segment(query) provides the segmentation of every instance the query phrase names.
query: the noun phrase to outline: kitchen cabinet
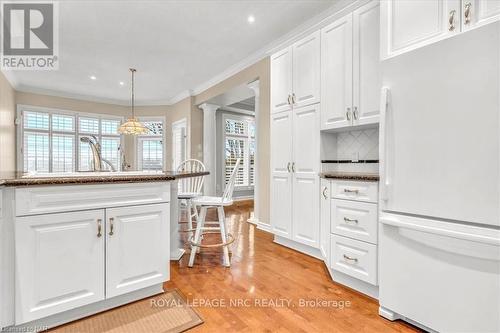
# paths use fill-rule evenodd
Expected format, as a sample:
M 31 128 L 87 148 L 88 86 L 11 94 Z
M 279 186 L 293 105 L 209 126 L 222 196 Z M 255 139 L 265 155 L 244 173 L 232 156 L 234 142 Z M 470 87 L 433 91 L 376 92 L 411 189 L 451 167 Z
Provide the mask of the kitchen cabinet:
M 462 26 L 462 30 L 465 31 L 490 23 L 500 20 L 500 1 L 496 0 L 462 0 L 461 4 L 462 6 L 462 13 L 461 18 Z
M 379 2 L 373 1 L 327 26 L 321 30 L 321 93 L 322 99 L 321 122 L 321 129 L 324 130 L 377 123 L 379 115 L 379 96 L 381 81 L 379 58 Z
M 330 202 L 330 181 L 323 178 L 321 181 L 320 204 L 320 250 L 326 264 L 329 268 L 330 256 L 330 221 L 331 217 Z
M 16 261 L 17 272 L 16 295 L 16 324 L 33 320 L 102 300 L 105 296 L 104 266 L 105 262 L 104 210 L 90 210 L 78 212 L 37 215 L 17 218 L 15 225 Z
M 320 108 L 319 104 L 297 108 L 293 108 L 292 112 L 287 111 L 272 115 L 271 129 L 271 224 L 273 232 L 277 235 L 314 248 L 319 248 L 319 199 L 317 195 L 319 188 L 319 112 Z
M 296 42 L 291 46 L 284 49 L 276 53 L 271 56 L 271 113 L 275 113 L 290 110 L 294 107 L 300 107 L 318 103 L 320 100 L 320 35 L 318 30 L 312 34 Z
M 106 239 L 106 297 L 113 297 L 163 282 L 168 279 L 169 261 L 169 203 L 157 204 L 127 207 L 122 207 L 106 209 L 107 226 Z
M 381 34 L 380 43 L 382 60 L 402 54 L 455 35 L 499 20 L 500 16 L 500 2 L 496 0 L 418 0 L 408 1 L 389 0 L 381 2 Z

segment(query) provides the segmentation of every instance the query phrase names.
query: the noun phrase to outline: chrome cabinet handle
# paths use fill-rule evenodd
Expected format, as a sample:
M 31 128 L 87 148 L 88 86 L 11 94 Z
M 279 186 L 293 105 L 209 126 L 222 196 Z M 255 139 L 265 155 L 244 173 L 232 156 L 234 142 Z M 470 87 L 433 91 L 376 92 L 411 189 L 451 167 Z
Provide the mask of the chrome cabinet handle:
M 353 116 L 354 120 L 357 120 L 358 118 L 358 108 L 359 107 L 355 106 L 353 112 Z
M 289 93 L 288 96 L 287 100 L 289 105 L 293 104 L 291 102 L 291 96 Z
M 355 189 L 357 190 L 346 189 L 348 188 L 344 189 L 344 192 L 347 193 L 354 193 L 358 194 L 359 192 L 359 190 Z
M 97 236 L 99 239 L 102 235 L 102 219 L 97 219 L 97 227 L 98 233 L 97 231 Z
M 292 93 L 292 104 L 295 104 L 296 102 L 296 98 L 295 93 Z
M 358 262 L 358 259 L 357 258 L 353 258 L 348 256 L 344 254 L 344 256 L 343 254 L 344 259 L 355 262 Z
M 327 193 L 326 195 L 327 187 L 325 186 L 322 192 L 323 197 L 326 199 L 327 199 Z
M 346 223 L 350 223 L 351 222 L 357 224 L 358 224 L 358 220 L 356 219 L 352 219 L 345 217 L 343 218 Z
M 449 14 L 449 18 L 448 21 L 449 25 L 448 30 L 451 31 L 455 30 L 454 15 L 455 17 L 456 11 L 457 10 L 451 10 Z
M 291 172 L 290 167 L 290 162 L 288 162 L 287 167 L 288 172 Z
M 110 229 L 109 236 L 115 235 L 114 234 L 114 219 L 112 216 L 109 220 L 110 224 Z
M 465 24 L 469 24 L 471 21 L 471 6 L 472 6 L 471 2 L 469 2 L 465 4 L 464 9 Z
M 350 117 L 351 112 L 351 108 L 349 107 L 347 107 L 346 116 L 347 120 L 350 121 L 351 119 L 351 115 Z
M 295 172 L 295 162 L 293 162 L 292 165 L 292 172 Z

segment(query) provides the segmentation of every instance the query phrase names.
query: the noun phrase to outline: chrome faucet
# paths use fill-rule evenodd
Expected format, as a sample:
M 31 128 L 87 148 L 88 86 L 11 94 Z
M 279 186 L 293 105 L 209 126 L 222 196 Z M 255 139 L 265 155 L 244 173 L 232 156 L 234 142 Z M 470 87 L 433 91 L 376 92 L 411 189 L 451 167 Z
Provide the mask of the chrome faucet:
M 89 144 L 92 152 L 93 158 L 92 163 L 93 171 L 104 171 L 103 166 L 103 162 L 108 165 L 113 172 L 117 171 L 115 167 L 107 160 L 102 157 L 101 150 L 101 146 L 97 139 L 97 137 L 93 135 L 89 136 L 91 137 L 85 136 L 80 138 L 80 142 L 85 142 Z

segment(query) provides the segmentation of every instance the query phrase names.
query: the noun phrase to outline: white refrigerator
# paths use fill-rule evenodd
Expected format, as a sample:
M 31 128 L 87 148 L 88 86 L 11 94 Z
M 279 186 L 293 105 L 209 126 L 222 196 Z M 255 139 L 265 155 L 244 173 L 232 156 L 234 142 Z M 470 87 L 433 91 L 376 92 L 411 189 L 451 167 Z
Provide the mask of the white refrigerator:
M 379 289 L 380 314 L 389 319 L 403 319 L 428 329 L 443 332 L 500 332 L 500 84 L 500 25 L 495 23 L 453 37 L 382 62 L 383 85 L 381 103 L 380 145 L 381 173 L 381 212 L 379 222 Z

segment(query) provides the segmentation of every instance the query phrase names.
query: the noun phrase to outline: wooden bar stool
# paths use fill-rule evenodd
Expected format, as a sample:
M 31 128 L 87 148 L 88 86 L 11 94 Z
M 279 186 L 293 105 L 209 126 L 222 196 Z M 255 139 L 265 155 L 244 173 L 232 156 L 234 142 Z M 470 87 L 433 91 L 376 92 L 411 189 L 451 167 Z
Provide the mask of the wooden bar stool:
M 224 207 L 232 205 L 233 201 L 232 199 L 236 177 L 240 162 L 238 158 L 232 171 L 231 176 L 226 186 L 222 197 L 216 197 L 202 196 L 193 199 L 193 203 L 196 207 L 200 207 L 199 217 L 197 223 L 194 237 L 189 238 L 192 247 L 188 266 L 193 267 L 195 257 L 199 247 L 223 247 L 224 260 L 223 265 L 227 267 L 230 267 L 229 251 L 228 246 L 234 241 L 234 237 L 230 234 L 227 231 L 225 219 Z M 222 242 L 218 244 L 204 245 L 200 243 L 203 238 L 203 235 L 210 233 L 220 233 Z M 208 208 L 216 208 L 218 213 L 218 221 L 214 222 L 206 222 L 206 217 Z M 216 225 L 215 227 L 205 226 L 206 225 Z

